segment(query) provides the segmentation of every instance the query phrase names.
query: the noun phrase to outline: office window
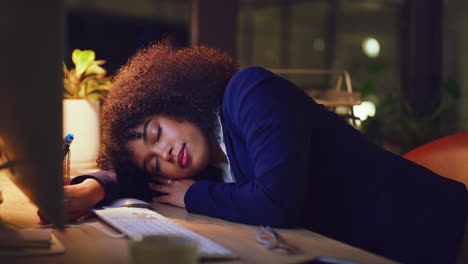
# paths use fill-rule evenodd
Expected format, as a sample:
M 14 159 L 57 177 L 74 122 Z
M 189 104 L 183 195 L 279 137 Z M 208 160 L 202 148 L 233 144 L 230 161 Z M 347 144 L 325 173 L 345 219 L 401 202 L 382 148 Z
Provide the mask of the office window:
M 252 1 L 245 0 L 240 2 L 238 32 L 238 57 L 241 67 L 255 65 L 267 68 L 324 68 L 326 63 L 326 46 L 325 23 L 328 6 L 326 1 L 295 1 L 261 0 Z M 307 88 L 323 86 L 324 78 L 315 78 L 293 75 L 286 77 L 302 87 Z
M 240 0 L 238 38 L 238 58 L 242 66 L 259 65 L 268 68 L 303 68 L 326 69 L 344 69 L 350 72 L 355 88 L 360 89 L 372 77 L 375 84 L 372 88 L 376 94 L 382 94 L 389 89 L 394 89 L 399 81 L 399 13 L 403 1 L 379 1 L 323 0 L 312 1 L 276 0 Z M 305 88 L 318 88 L 328 86 L 330 79 L 321 77 L 313 77 L 295 76 L 289 75 L 288 79 Z M 373 38 L 381 46 L 377 57 L 367 57 L 362 48 L 362 43 L 367 38 Z M 378 76 L 374 76 L 368 68 L 384 66 Z
M 466 15 L 468 11 L 468 3 L 463 0 L 444 0 L 444 12 L 443 16 L 444 20 L 443 29 L 443 79 L 446 85 L 443 86 L 445 99 L 452 96 L 455 102 L 450 112 L 450 116 L 445 116 L 447 122 L 451 122 L 456 124 L 453 132 L 468 131 L 468 75 L 465 73 L 468 72 L 468 33 L 466 29 L 468 26 L 468 16 Z M 451 94 L 455 95 L 454 98 Z

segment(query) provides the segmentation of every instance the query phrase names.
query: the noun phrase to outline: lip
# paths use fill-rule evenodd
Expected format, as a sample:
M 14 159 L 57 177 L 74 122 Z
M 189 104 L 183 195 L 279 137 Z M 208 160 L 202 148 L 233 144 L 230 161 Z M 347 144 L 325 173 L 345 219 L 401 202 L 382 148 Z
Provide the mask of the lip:
M 178 154 L 178 158 L 177 161 L 179 166 L 183 168 L 185 168 L 187 166 L 188 162 L 188 150 L 185 144 L 184 143 Z

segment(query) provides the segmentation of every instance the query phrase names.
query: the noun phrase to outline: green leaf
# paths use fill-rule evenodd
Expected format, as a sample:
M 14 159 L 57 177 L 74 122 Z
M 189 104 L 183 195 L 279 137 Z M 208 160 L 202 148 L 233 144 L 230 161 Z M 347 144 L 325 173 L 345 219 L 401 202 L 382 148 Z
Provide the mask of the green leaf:
M 370 75 L 373 75 L 378 73 L 381 72 L 387 68 L 387 63 L 384 61 L 378 61 L 372 64 L 368 67 L 368 71 Z
M 74 63 L 75 63 L 76 69 L 75 76 L 80 79 L 82 75 L 95 59 L 95 52 L 91 50 L 86 50 L 82 51 L 78 50 L 76 50 L 72 53 L 76 53 L 77 54 L 72 54 L 72 58 Z
M 89 82 L 83 82 L 77 87 L 79 88 L 77 92 L 77 99 L 86 99 L 87 97 Z
M 374 87 L 374 83 L 373 80 L 366 80 L 362 86 L 360 90 L 362 99 L 363 98 L 367 98 L 365 97 L 372 91 Z
M 73 83 L 68 79 L 64 79 L 64 86 L 66 96 L 67 94 L 71 96 L 73 95 L 74 88 L 73 87 Z
M 62 63 L 63 67 L 64 76 L 66 77 L 68 73 L 68 69 L 65 63 L 64 62 Z
M 460 98 L 461 94 L 460 90 L 455 80 L 451 78 L 447 78 L 447 79 L 443 81 L 443 85 L 442 86 L 447 90 L 449 95 L 455 98 Z
M 98 83 L 95 79 L 91 79 L 86 82 L 87 85 L 86 90 L 88 96 L 92 92 L 100 90 L 97 88 L 99 87 Z
M 93 93 L 89 94 L 87 98 L 88 100 L 98 102 L 101 98 L 101 94 L 99 93 Z
M 75 49 L 72 53 L 72 61 L 75 65 L 75 67 L 79 59 L 79 57 L 82 52 L 80 49 Z
M 100 75 L 104 76 L 106 74 L 106 70 L 98 65 L 96 61 L 95 61 L 86 69 L 85 76 L 92 75 Z
M 444 113 L 453 102 L 453 100 L 452 98 L 448 98 L 438 105 L 438 106 L 435 110 L 430 117 L 430 120 L 433 121 L 434 121 Z
M 76 67 L 69 70 L 65 64 L 63 64 L 64 78 L 63 82 L 64 90 L 64 98 L 83 99 L 90 99 L 94 101 L 98 98 L 104 98 L 104 96 L 111 87 L 111 77 L 106 76 L 107 72 L 104 68 L 100 66 L 107 62 L 104 60 L 95 60 L 95 52 L 92 50 L 83 50 L 75 49 L 72 53 L 72 60 Z
M 75 76 L 76 69 L 71 69 L 68 71 L 68 75 L 67 75 L 71 81 L 72 79 L 74 80 L 76 79 Z
M 102 88 L 98 88 L 102 91 L 106 91 L 110 89 L 112 83 L 111 82 L 111 81 L 105 78 L 103 78 L 99 76 L 93 75 L 94 76 L 89 76 L 85 79 L 88 83 L 92 82 L 92 85 L 95 85 L 100 87 Z M 88 88 L 91 85 L 91 84 L 88 84 Z
M 110 80 L 104 79 L 100 79 L 96 80 L 98 81 L 100 87 L 103 87 L 100 89 L 105 90 L 110 90 L 112 84 Z
M 108 61 L 104 60 L 97 60 L 94 62 L 98 65 L 102 65 L 106 63 Z

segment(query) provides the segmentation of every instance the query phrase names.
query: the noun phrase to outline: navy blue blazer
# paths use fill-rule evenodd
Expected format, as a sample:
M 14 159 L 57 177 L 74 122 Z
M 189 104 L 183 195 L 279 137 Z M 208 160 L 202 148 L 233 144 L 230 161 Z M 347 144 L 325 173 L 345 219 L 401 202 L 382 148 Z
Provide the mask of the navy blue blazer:
M 280 227 L 304 227 L 316 232 L 398 261 L 409 263 L 453 263 L 458 252 L 465 224 L 467 209 L 467 192 L 463 184 L 440 176 L 412 162 L 384 150 L 374 144 L 340 117 L 315 102 L 295 85 L 264 69 L 257 67 L 249 67 L 235 74 L 227 86 L 223 100 L 221 121 L 227 153 L 236 183 L 227 183 L 205 179 L 199 180 L 189 188 L 184 199 L 187 211 L 247 224 Z M 124 193 L 132 193 L 130 185 L 126 183 L 124 188 L 118 183 L 116 174 L 102 171 L 93 176 L 104 185 L 107 200 L 116 197 L 117 189 Z M 141 181 L 137 189 L 145 188 L 144 181 L 126 178 L 128 182 Z

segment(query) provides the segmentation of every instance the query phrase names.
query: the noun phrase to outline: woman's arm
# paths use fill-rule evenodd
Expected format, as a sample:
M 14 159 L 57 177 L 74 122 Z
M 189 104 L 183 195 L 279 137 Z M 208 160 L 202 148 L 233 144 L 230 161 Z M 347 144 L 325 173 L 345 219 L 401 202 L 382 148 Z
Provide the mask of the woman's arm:
M 95 207 L 101 205 L 105 205 L 121 197 L 130 197 L 145 200 L 149 200 L 151 196 L 145 180 L 137 175 L 118 175 L 114 172 L 110 170 L 101 170 L 96 172 L 83 175 L 73 178 L 70 185 L 64 187 L 65 197 L 65 205 L 68 219 L 73 220 L 86 215 Z M 45 217 L 41 217 L 45 221 Z
M 95 172 L 84 175 L 78 176 L 72 179 L 71 185 L 80 184 L 86 180 L 91 179 L 97 182 L 102 189 L 104 196 L 99 202 L 106 204 L 120 197 L 121 189 L 117 175 L 114 171 L 110 170 L 100 170 Z
M 104 189 L 98 181 L 92 178 L 86 178 L 79 183 L 64 186 L 64 200 L 65 210 L 66 216 L 68 220 L 75 220 L 84 216 L 88 215 L 91 211 L 98 203 L 104 199 L 105 194 Z M 49 223 L 48 217 L 42 212 L 38 210 L 38 214 L 42 222 Z
M 90 213 L 93 207 L 97 204 L 104 199 L 105 194 L 104 190 L 100 184 L 96 180 L 89 178 L 78 184 L 64 186 L 65 202 L 66 215 L 69 220 L 73 220 L 81 217 L 86 215 Z
M 128 197 L 137 198 L 143 200 L 150 200 L 153 195 L 148 187 L 149 179 L 140 174 L 118 174 L 111 170 L 101 170 L 96 172 L 76 177 L 72 179 L 71 184 L 77 184 L 87 179 L 91 178 L 98 182 L 103 189 L 105 194 L 104 199 L 99 203 L 105 205 L 119 198 Z
M 231 167 L 239 169 L 234 171 L 237 183 L 233 184 L 208 181 L 199 181 L 191 186 L 185 196 L 185 204 L 188 211 L 212 216 L 234 221 L 252 224 L 267 224 L 277 226 L 286 226 L 300 224 L 304 206 L 306 194 L 309 188 L 310 162 L 312 155 L 310 138 L 312 137 L 315 117 L 311 114 L 324 110 L 292 84 L 260 68 L 248 68 L 235 75 L 228 85 L 223 102 L 223 111 L 226 146 L 230 155 Z M 236 144 L 245 144 L 248 158 L 235 153 Z M 250 175 L 242 175 L 246 172 Z

